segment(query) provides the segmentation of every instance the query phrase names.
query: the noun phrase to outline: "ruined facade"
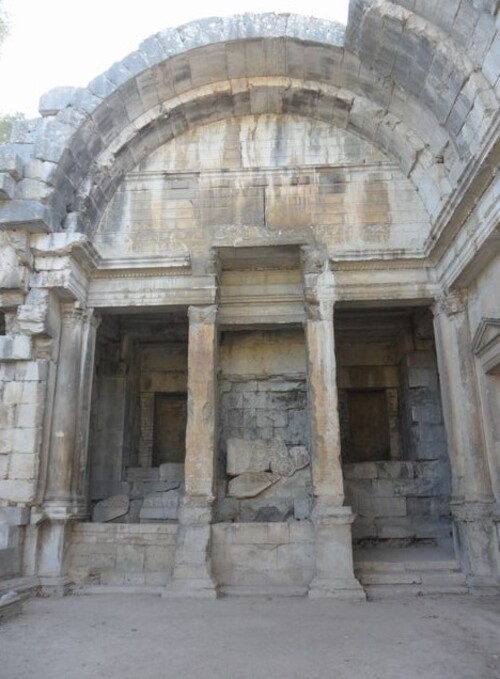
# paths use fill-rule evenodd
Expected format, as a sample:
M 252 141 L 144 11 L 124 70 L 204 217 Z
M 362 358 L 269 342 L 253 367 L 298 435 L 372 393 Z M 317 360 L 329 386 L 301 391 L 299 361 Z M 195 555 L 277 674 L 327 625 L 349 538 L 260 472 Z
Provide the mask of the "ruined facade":
M 294 15 L 250 15 L 202 21 L 158 33 L 84 89 L 60 88 L 41 97 L 39 119 L 20 122 L 0 152 L 0 574 L 20 587 L 121 586 L 159 588 L 165 596 L 274 591 L 355 599 L 385 586 L 416 591 L 498 591 L 500 583 L 500 337 L 499 180 L 500 14 L 497 0 L 351 0 L 348 27 Z M 435 569 L 412 567 L 407 554 L 418 547 L 448 555 Z

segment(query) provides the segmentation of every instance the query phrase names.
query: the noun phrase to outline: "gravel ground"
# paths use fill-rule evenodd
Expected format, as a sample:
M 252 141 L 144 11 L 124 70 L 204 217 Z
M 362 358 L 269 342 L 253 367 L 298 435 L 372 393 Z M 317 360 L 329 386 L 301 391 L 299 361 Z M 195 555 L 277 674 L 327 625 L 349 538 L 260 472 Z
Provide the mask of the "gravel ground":
M 86 596 L 72 596 L 61 599 L 34 599 L 26 602 L 23 614 L 4 623 L 0 628 L 0 679 L 164 679 L 295 679 L 493 679 L 500 678 L 500 600 L 462 596 L 408 599 L 382 602 L 350 603 L 322 600 L 266 598 L 233 598 L 214 601 L 164 600 L 154 596 L 105 594 Z

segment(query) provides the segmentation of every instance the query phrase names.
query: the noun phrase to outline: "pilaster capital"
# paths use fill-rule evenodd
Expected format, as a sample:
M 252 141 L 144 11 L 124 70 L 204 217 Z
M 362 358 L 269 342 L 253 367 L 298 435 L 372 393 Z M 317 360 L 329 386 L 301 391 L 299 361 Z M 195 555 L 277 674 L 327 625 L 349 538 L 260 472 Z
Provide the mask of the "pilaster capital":
M 71 302 L 69 303 L 62 303 L 60 306 L 61 320 L 64 325 L 77 325 L 82 323 L 92 317 L 92 311 L 87 309 L 79 302 Z
M 308 273 L 304 272 L 304 294 L 305 308 L 308 320 L 326 320 L 331 321 L 333 318 L 334 303 L 336 298 L 335 281 L 334 275 L 330 268 L 330 263 L 327 258 L 323 260 L 320 268 Z
M 333 321 L 334 299 L 312 299 L 306 297 L 305 302 L 306 317 L 308 321 Z
M 468 294 L 466 289 L 458 289 L 456 290 L 448 290 L 437 297 L 432 307 L 433 314 L 436 316 L 443 314 L 449 317 L 459 314 L 465 313 L 467 310 Z
M 217 320 L 218 306 L 214 304 L 210 305 L 202 306 L 190 306 L 188 309 L 189 322 L 199 324 L 207 324 L 205 325 L 215 324 Z

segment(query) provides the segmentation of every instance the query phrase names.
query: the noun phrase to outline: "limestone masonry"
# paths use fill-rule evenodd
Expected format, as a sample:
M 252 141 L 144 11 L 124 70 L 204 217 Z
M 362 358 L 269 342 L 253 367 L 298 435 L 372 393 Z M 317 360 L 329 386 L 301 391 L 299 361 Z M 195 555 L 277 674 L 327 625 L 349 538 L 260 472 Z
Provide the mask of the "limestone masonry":
M 400 593 L 500 592 L 500 3 L 496 0 L 351 0 L 348 26 L 290 14 L 266 14 L 207 19 L 158 33 L 84 88 L 59 87 L 40 98 L 40 118 L 17 123 L 10 142 L 0 147 L 0 592 L 128 587 L 174 596 L 273 593 L 362 600 Z

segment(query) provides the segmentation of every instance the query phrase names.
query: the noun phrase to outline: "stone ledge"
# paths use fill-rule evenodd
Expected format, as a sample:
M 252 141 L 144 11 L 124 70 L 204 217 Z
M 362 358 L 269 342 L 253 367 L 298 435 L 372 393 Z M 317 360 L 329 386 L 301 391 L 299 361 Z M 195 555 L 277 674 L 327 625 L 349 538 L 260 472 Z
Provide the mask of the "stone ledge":
M 0 208 L 0 230 L 17 229 L 24 229 L 31 233 L 47 233 L 55 231 L 59 228 L 59 223 L 53 211 L 46 206 L 36 201 L 25 200 L 15 200 L 3 204 Z

